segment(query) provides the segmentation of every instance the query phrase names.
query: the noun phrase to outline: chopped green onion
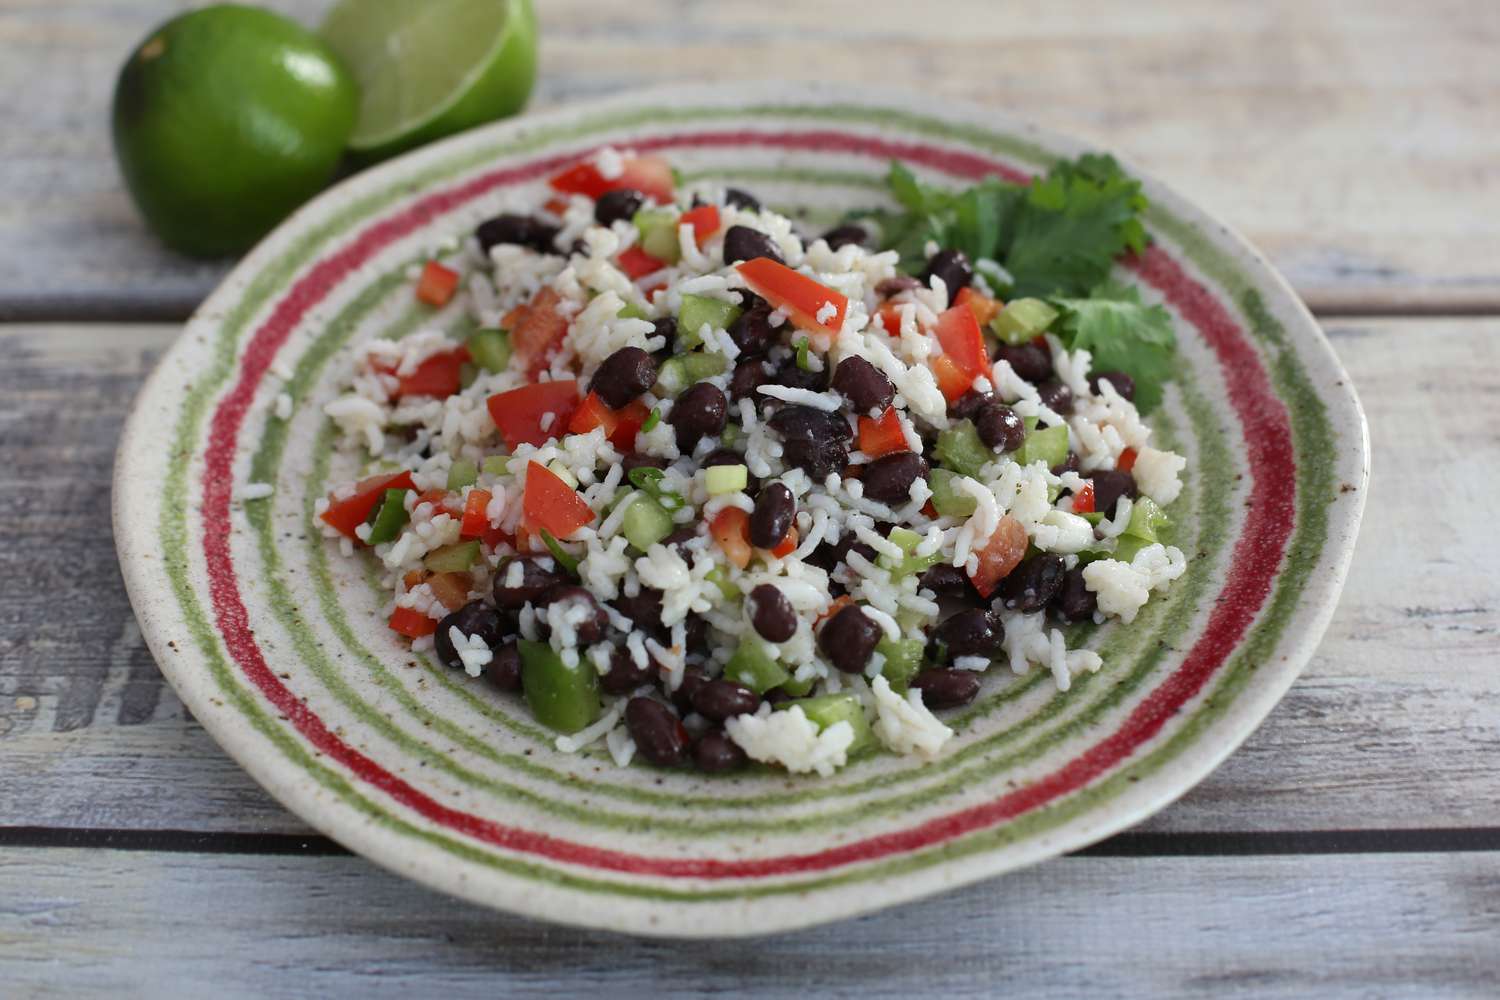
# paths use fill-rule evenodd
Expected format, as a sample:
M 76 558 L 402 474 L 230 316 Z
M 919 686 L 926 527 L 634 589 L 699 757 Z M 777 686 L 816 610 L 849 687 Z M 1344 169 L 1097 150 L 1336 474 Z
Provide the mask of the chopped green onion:
M 813 371 L 810 354 L 810 338 L 804 336 L 796 342 L 796 365 L 800 370 L 807 371 Z
M 1003 341 L 1012 345 L 1024 344 L 1044 332 L 1060 313 L 1044 301 L 1034 298 L 1021 298 L 1009 302 L 990 324 L 990 329 Z
M 458 491 L 477 482 L 478 470 L 474 462 L 466 459 L 455 459 L 450 468 L 447 479 L 446 488 L 450 491 Z
M 643 423 L 640 429 L 640 433 L 648 433 L 653 430 L 661 422 L 661 412 L 659 407 L 652 409 Z
M 579 560 L 567 552 L 553 534 L 546 529 L 541 529 L 540 534 L 544 543 L 553 557 L 566 571 L 575 576 L 578 572 Z
M 672 491 L 662 489 L 660 483 L 664 476 L 664 470 L 643 466 L 631 470 L 628 477 L 632 485 L 653 497 L 663 507 L 669 511 L 674 511 L 684 506 L 686 501 L 678 494 Z
M 748 483 L 748 469 L 744 464 L 712 466 L 705 470 L 705 486 L 709 495 L 715 496 L 744 490 Z

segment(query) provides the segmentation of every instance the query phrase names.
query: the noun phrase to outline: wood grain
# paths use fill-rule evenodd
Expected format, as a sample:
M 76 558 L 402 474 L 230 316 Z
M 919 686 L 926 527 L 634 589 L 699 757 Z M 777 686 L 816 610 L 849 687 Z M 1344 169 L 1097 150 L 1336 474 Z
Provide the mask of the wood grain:
M 1500 102 L 1500 13 L 1488 0 L 1373 5 L 1357 0 L 1210 5 L 1181 0 L 1151 4 L 1022 2 L 1007 4 L 952 0 L 929 18 L 900 0 L 835 0 L 823 3 L 695 4 L 666 0 L 539 0 L 544 45 L 537 107 L 652 83 L 763 79 L 796 74 L 967 98 L 1097 140 L 1132 157 L 1243 231 L 1268 253 L 1313 307 L 1326 311 L 1479 310 L 1500 308 L 1500 137 L 1493 114 Z M 175 318 L 190 311 L 221 275 L 224 265 L 189 261 L 165 251 L 145 234 L 118 182 L 106 124 L 114 74 L 132 42 L 185 4 L 174 0 L 61 0 L 0 6 L 0 92 L 27 97 L 0 103 L 0 317 Z M 326 4 L 283 0 L 274 5 L 312 24 Z
M 1500 623 L 1500 538 L 1491 525 L 1493 471 L 1500 463 L 1500 322 L 1485 319 L 1335 322 L 1330 330 L 1368 408 L 1375 456 L 1371 496 L 1350 580 L 1327 636 L 1304 676 L 1256 734 L 1209 779 L 1144 827 L 1151 831 L 1302 830 L 1500 826 L 1493 762 L 1500 745 L 1500 676 L 1492 661 Z M 174 328 L 145 326 L 1 327 L 0 436 L 8 445 L 0 473 L 0 511 L 11 535 L 0 549 L 0 575 L 28 585 L 0 589 L 0 655 L 0 824 L 302 833 L 307 828 L 263 795 L 192 721 L 161 679 L 141 641 L 119 581 L 109 527 L 108 474 L 119 424 L 151 360 L 174 336 Z
M 1390 997 L 1474 997 L 1491 995 L 1500 972 L 1500 953 L 1493 946 L 1500 919 L 1500 854 L 1118 859 L 1066 858 L 874 917 L 752 942 L 665 943 L 550 927 L 439 896 L 353 858 L 246 857 L 35 849 L 0 855 L 0 979 L 8 996 L 290 997 L 315 996 L 408 997 L 702 996 L 1029 997 L 1125 996 Z

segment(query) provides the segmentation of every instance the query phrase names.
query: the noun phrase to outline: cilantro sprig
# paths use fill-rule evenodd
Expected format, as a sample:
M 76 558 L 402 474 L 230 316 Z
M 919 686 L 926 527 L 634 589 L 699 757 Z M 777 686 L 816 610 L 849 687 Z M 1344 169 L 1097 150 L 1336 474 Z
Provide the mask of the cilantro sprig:
M 1094 288 L 1086 298 L 1054 298 L 1050 300 L 1062 313 L 1053 329 L 1069 350 L 1087 349 L 1092 355 L 1091 368 L 1094 372 L 1123 371 L 1135 381 L 1135 403 L 1141 412 L 1148 412 L 1161 402 L 1163 385 L 1174 375 L 1173 356 L 1175 341 L 1170 314 L 1160 305 L 1143 305 L 1137 289 L 1114 282 L 1107 281 Z

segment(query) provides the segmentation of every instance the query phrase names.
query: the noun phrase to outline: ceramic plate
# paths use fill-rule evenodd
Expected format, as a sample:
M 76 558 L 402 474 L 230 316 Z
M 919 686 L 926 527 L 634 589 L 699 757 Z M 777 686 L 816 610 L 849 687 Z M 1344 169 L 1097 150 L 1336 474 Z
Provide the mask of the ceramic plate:
M 1363 503 L 1369 448 L 1357 396 L 1322 333 L 1285 283 L 1239 236 L 1148 177 L 1150 249 L 1117 270 L 1175 315 L 1183 373 L 1153 420 L 1159 435 L 1188 456 L 1187 489 L 1172 508 L 1189 571 L 1128 627 L 1100 627 L 1090 640 L 1107 664 L 1060 694 L 1044 672 L 991 671 L 979 699 L 956 718 L 957 736 L 933 764 L 884 754 L 855 762 L 829 779 L 760 772 L 721 777 L 613 765 L 604 753 L 559 754 L 520 702 L 411 653 L 383 623 L 369 565 L 340 557 L 313 526 L 312 502 L 349 473 L 323 413 L 361 340 L 436 320 L 414 301 L 408 271 L 438 245 L 466 234 L 510 197 L 541 198 L 549 174 L 606 143 L 666 154 L 688 177 L 738 183 L 774 206 L 831 218 L 850 206 L 881 204 L 887 161 L 899 158 L 929 181 L 960 185 L 989 174 L 1020 179 L 1089 147 L 979 108 L 862 92 L 736 87 L 647 92 L 483 128 L 356 176 L 305 207 L 246 258 L 199 310 L 143 390 L 125 433 L 116 467 L 114 512 L 121 565 L 142 629 L 162 669 L 195 717 L 265 788 L 313 826 L 385 867 L 472 901 L 552 920 L 646 934 L 694 936 L 766 933 L 850 916 L 975 881 L 1088 844 L 1145 818 L 1199 781 L 1252 731 L 1292 682 L 1323 633 L 1344 577 Z M 271 499 L 241 501 L 249 482 L 274 483 Z M 288 421 L 273 416 L 281 392 L 294 404 Z

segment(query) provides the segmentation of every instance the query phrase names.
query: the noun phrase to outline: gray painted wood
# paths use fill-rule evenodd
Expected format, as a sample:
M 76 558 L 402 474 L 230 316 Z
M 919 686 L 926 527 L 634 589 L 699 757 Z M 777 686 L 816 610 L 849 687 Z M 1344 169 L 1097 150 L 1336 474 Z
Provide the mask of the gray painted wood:
M 1144 827 L 1158 832 L 1500 826 L 1494 762 L 1500 739 L 1500 674 L 1493 665 L 1500 620 L 1500 536 L 1492 528 L 1494 470 L 1500 465 L 1500 323 L 1492 319 L 1333 322 L 1330 332 L 1368 408 L 1376 462 L 1371 497 L 1352 574 L 1326 639 L 1304 676 L 1256 734 L 1209 779 Z M 306 828 L 262 794 L 190 719 L 157 673 L 136 629 L 119 580 L 109 528 L 108 475 L 119 424 L 149 363 L 172 338 L 174 328 L 143 326 L 0 327 L 0 439 L 7 445 L 0 469 L 0 515 L 8 535 L 0 550 L 0 579 L 24 582 L 0 590 L 0 824 L 304 833 Z
M 294 997 L 567 997 L 818 996 L 1073 997 L 1087 996 L 1234 997 L 1491 997 L 1500 979 L 1500 854 L 1474 854 L 1125 859 L 1067 858 L 870 918 L 753 942 L 667 943 L 544 926 L 438 896 L 354 858 L 256 857 L 35 849 L 0 853 L 0 980 L 8 997 Z
M 1500 308 L 1500 209 L 1494 172 L 1500 149 L 1493 111 L 1500 103 L 1500 64 L 1493 4 L 1480 0 L 1411 4 L 1290 0 L 1236 5 L 1029 2 L 1001 5 L 972 0 L 945 3 L 942 17 L 917 18 L 904 0 L 844 0 L 815 4 L 689 4 L 675 0 L 537 0 L 543 24 L 542 75 L 535 106 L 659 82 L 761 78 L 786 72 L 964 97 L 1087 136 L 1128 154 L 1242 230 L 1266 250 L 1313 306 L 1329 312 Z M 62 1 L 0 6 L 0 130 L 0 317 L 114 318 L 183 316 L 214 285 L 224 266 L 186 261 L 162 249 L 144 233 L 123 193 L 110 154 L 107 111 L 114 75 L 130 46 L 160 20 L 189 5 L 178 0 Z M 281 0 L 275 5 L 312 24 L 326 5 L 320 0 Z

